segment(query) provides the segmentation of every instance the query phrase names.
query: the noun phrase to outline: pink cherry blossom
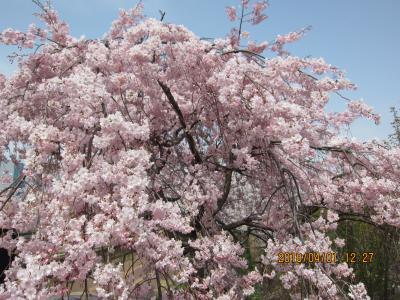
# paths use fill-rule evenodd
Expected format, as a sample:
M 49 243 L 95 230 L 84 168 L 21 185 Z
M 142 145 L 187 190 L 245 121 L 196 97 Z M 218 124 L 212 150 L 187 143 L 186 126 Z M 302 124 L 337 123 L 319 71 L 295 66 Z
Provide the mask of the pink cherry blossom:
M 383 146 L 379 141 L 361 142 L 345 135 L 347 126 L 359 118 L 379 122 L 379 116 L 361 100 L 351 100 L 342 95 L 356 88 L 340 70 L 319 58 L 301 58 L 284 51 L 284 45 L 302 38 L 305 30 L 278 36 L 272 43 L 249 41 L 246 48 L 241 46 L 241 39 L 246 37 L 245 26 L 259 24 L 265 17 L 266 1 L 241 1 L 244 17 L 239 20 L 242 27 L 232 28 L 227 37 L 206 42 L 183 26 L 142 17 L 142 4 L 122 12 L 102 39 L 74 38 L 67 25 L 51 7 L 39 5 L 41 25 L 31 25 L 26 32 L 6 28 L 0 35 L 0 43 L 25 48 L 29 55 L 21 55 L 18 70 L 11 76 L 0 75 L 0 142 L 2 163 L 24 163 L 22 175 L 0 194 L 0 227 L 10 231 L 0 239 L 1 246 L 16 255 L 6 274 L 5 283 L 0 285 L 0 299 L 46 299 L 69 296 L 71 282 L 92 283 L 97 295 L 103 299 L 144 299 L 166 295 L 171 299 L 244 299 L 254 293 L 258 284 L 277 279 L 294 299 L 299 298 L 303 284 L 314 286 L 308 299 L 370 299 L 363 284 L 355 281 L 353 269 L 346 264 L 315 263 L 314 268 L 304 264 L 279 264 L 278 253 L 326 253 L 335 251 L 347 243 L 335 234 L 338 225 L 348 216 L 356 216 L 363 222 L 400 228 L 400 148 Z M 252 242 L 263 250 L 253 268 L 246 258 L 246 243 Z M 331 94 L 337 94 L 348 105 L 342 112 L 326 112 Z M 234 6 L 226 9 L 231 20 L 238 18 Z
M 226 8 L 226 12 L 228 16 L 230 21 L 235 21 L 237 17 L 236 8 L 233 6 Z
M 268 6 L 268 2 L 264 0 L 265 1 L 258 1 L 255 3 L 254 4 L 252 14 L 252 23 L 255 25 L 260 23 L 266 19 L 267 17 L 263 12 Z

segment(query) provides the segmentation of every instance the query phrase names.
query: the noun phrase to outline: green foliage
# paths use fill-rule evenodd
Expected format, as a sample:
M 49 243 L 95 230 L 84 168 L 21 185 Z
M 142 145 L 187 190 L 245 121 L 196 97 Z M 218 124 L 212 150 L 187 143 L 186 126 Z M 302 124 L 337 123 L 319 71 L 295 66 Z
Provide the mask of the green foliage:
M 365 284 L 372 299 L 395 299 L 396 292 L 394 287 L 400 285 L 399 278 L 395 270 L 397 266 L 400 266 L 400 257 L 398 248 L 399 244 L 399 231 L 392 228 L 376 226 L 361 222 L 351 221 L 342 221 L 338 227 L 337 231 L 338 237 L 346 239 L 346 246 L 338 251 L 338 256 L 342 261 L 346 261 L 346 254 L 355 253 L 357 262 L 353 263 L 349 260 L 348 265 L 354 269 L 356 276 L 356 281 L 360 281 Z M 371 263 L 362 253 L 372 252 L 374 253 Z M 363 257 L 367 259 L 363 262 Z

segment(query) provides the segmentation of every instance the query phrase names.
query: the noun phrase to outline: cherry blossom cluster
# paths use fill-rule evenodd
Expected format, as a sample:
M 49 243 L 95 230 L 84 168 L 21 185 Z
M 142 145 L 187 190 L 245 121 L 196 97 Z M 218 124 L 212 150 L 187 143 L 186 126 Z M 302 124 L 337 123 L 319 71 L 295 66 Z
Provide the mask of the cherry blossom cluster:
M 245 48 L 239 42 L 248 36 L 243 27 L 245 23 L 258 24 L 266 18 L 267 1 L 243 1 L 240 7 L 227 7 L 228 18 L 240 24 L 226 37 L 207 42 L 180 25 L 175 25 L 142 16 L 142 4 L 122 12 L 102 39 L 78 39 L 71 36 L 67 25 L 52 8 L 37 2 L 44 28 L 32 25 L 26 33 L 7 28 L 0 35 L 1 43 L 35 50 L 22 57 L 17 72 L 11 76 L 0 76 L 0 149 L 2 163 L 18 160 L 23 162 L 24 170 L 20 177 L 0 194 L 0 227 L 11 231 L 0 239 L 1 246 L 14 254 L 15 259 L 6 273 L 6 282 L 0 286 L 0 299 L 45 299 L 70 295 L 72 282 L 92 283 L 98 296 L 104 299 L 136 299 L 164 295 L 172 299 L 244 299 L 264 283 L 277 279 L 293 298 L 324 299 L 369 299 L 364 285 L 357 282 L 348 264 L 282 265 L 277 262 L 279 252 L 331 252 L 343 247 L 345 241 L 333 235 L 339 223 L 350 218 L 376 226 L 400 227 L 400 197 L 398 186 L 400 175 L 400 149 L 387 147 L 376 141 L 363 143 L 344 136 L 343 130 L 357 118 L 367 118 L 379 123 L 379 117 L 362 101 L 348 99 L 341 94 L 356 87 L 340 71 L 320 58 L 304 58 L 291 55 L 284 50 L 284 44 L 298 40 L 305 30 L 280 36 L 271 43 L 250 41 Z M 245 247 L 251 239 L 263 250 L 256 267 L 250 265 L 245 257 Z M 326 112 L 325 107 L 334 93 L 349 104 L 343 112 Z

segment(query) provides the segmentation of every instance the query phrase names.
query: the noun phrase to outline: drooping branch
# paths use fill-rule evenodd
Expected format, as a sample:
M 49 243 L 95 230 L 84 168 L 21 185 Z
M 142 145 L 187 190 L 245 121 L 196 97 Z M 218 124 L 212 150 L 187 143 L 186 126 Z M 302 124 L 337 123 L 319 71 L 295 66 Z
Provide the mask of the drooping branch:
M 241 10 L 241 14 L 239 26 L 238 33 L 238 44 L 240 44 L 240 41 L 242 32 L 242 28 L 244 17 L 245 5 L 242 1 Z
M 2 190 L 0 192 L 0 196 L 2 195 L 9 190 L 15 188 L 16 185 L 18 185 L 21 179 L 21 177 L 19 177 L 15 180 L 9 185 Z
M 265 60 L 265 57 L 259 54 L 249 50 L 243 49 L 234 49 L 236 50 L 232 50 L 221 53 L 221 55 L 234 54 L 238 53 L 242 53 L 253 56 L 263 61 Z
M 227 170 L 225 175 L 224 188 L 222 197 L 218 198 L 217 203 L 217 208 L 213 215 L 215 216 L 222 208 L 224 205 L 227 199 L 230 192 L 233 170 Z
M 177 115 L 180 123 L 183 128 L 185 132 L 185 137 L 189 145 L 190 150 L 193 155 L 195 159 L 195 162 L 198 164 L 202 163 L 202 159 L 199 152 L 198 152 L 195 141 L 193 137 L 188 131 L 186 123 L 183 115 L 175 99 L 170 90 L 171 89 L 159 80 L 157 80 L 173 109 Z
M 267 231 L 271 232 L 275 231 L 273 229 L 260 223 L 255 222 L 257 217 L 253 216 L 249 216 L 241 220 L 233 222 L 229 224 L 226 224 L 222 222 L 223 221 L 217 219 L 216 221 L 220 224 L 223 229 L 228 230 L 236 229 L 237 228 L 245 225 L 249 227 L 257 228 L 263 231 Z
M 12 197 L 24 181 L 26 177 L 27 176 L 23 175 L 21 176 L 20 176 L 16 184 L 12 189 L 5 200 L 2 204 L 0 208 L 0 211 L 2 211 L 6 204 L 10 201 Z
M 269 204 L 272 199 L 276 194 L 276 193 L 280 191 L 284 186 L 283 184 L 282 184 L 275 188 L 275 189 L 270 196 L 267 201 L 262 211 L 261 210 L 261 214 L 264 214 L 266 210 L 267 209 Z
M 310 148 L 316 150 L 322 151 L 339 152 L 351 154 L 352 152 L 350 149 L 333 146 L 320 146 L 310 145 Z M 283 143 L 280 141 L 271 141 L 270 144 L 273 145 L 280 145 Z
M 156 299 L 158 300 L 162 300 L 162 294 L 160 278 L 158 270 L 155 270 L 156 279 L 157 287 L 157 295 Z

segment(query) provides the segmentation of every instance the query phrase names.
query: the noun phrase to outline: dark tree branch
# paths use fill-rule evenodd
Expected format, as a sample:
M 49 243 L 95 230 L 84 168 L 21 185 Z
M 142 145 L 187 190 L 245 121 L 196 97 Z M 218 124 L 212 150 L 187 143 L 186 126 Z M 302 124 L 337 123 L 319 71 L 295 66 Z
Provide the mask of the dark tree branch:
M 237 228 L 245 225 L 249 227 L 253 227 L 259 229 L 263 231 L 268 231 L 272 232 L 274 230 L 273 229 L 269 227 L 259 223 L 256 223 L 255 220 L 252 219 L 252 216 L 250 216 L 246 218 L 229 224 L 225 224 L 221 221 L 220 220 L 216 220 L 221 226 L 223 229 L 228 230 L 236 229 Z
M 227 199 L 230 192 L 231 187 L 231 183 L 233 171 L 232 170 L 228 170 L 227 172 L 226 170 L 224 185 L 224 189 L 222 197 L 218 198 L 217 203 L 217 208 L 213 215 L 214 216 L 221 210 L 225 203 Z
M 335 221 L 336 222 L 350 221 L 355 222 L 359 222 L 367 224 L 373 226 L 378 229 L 379 229 L 384 232 L 387 232 L 387 228 L 384 228 L 386 227 L 375 223 L 367 218 L 360 216 L 362 215 L 351 214 L 349 215 L 345 213 L 341 214 L 340 215 L 339 220 Z
M 171 105 L 177 115 L 181 125 L 184 128 L 185 132 L 185 136 L 187 141 L 189 145 L 190 150 L 195 158 L 195 162 L 198 164 L 202 163 L 202 159 L 197 149 L 195 141 L 192 135 L 188 132 L 186 123 L 183 115 L 168 86 L 167 86 L 159 80 L 157 80 L 159 84 Z
M 161 285 L 160 278 L 158 270 L 155 270 L 156 279 L 157 287 L 157 298 L 155 299 L 159 300 L 162 300 L 162 294 Z
M 311 148 L 315 150 L 331 152 L 338 152 L 352 154 L 352 152 L 350 149 L 337 147 L 331 146 L 316 146 L 310 145 L 310 149 Z M 280 145 L 283 143 L 280 141 L 271 141 L 270 144 L 273 145 Z
M 249 50 L 241 49 L 234 49 L 236 50 L 226 51 L 228 52 L 223 52 L 221 55 L 233 54 L 238 53 L 244 53 L 249 55 L 254 56 L 260 59 L 261 60 L 265 60 L 265 57 L 261 55 L 256 53 Z
M 8 195 L 5 201 L 3 202 L 1 208 L 0 206 L 0 211 L 2 211 L 6 204 L 10 201 L 12 197 L 24 181 L 26 177 L 25 175 L 21 176 L 20 176 L 17 183 L 12 189 Z
M 298 68 L 298 72 L 316 81 L 320 80 L 316 77 L 303 71 L 299 69 Z M 343 96 L 340 92 L 336 91 L 333 92 L 336 94 L 344 100 L 349 101 L 349 102 L 352 101 L 350 98 Z
M 265 239 L 265 238 L 258 234 L 254 233 L 254 230 L 250 230 L 249 235 L 252 235 L 262 241 L 267 245 L 268 244 L 268 240 Z
M 164 11 L 159 10 L 160 16 L 160 21 L 162 22 L 164 19 L 166 12 Z
M 270 202 L 277 192 L 283 188 L 284 186 L 285 185 L 281 185 L 279 186 L 273 191 L 271 195 L 267 201 L 266 205 L 265 205 L 263 210 L 262 210 L 261 214 L 264 214 Z
M 169 197 L 165 196 L 165 195 L 162 189 L 158 190 L 160 191 L 155 191 L 152 189 L 147 189 L 149 190 L 154 194 L 156 199 L 160 199 L 160 198 L 167 202 L 175 202 L 181 199 L 181 196 L 179 195 L 175 197 Z
M 240 44 L 241 35 L 242 31 L 242 27 L 244 16 L 244 4 L 242 1 L 241 11 L 241 15 L 239 27 L 238 32 L 238 44 Z

